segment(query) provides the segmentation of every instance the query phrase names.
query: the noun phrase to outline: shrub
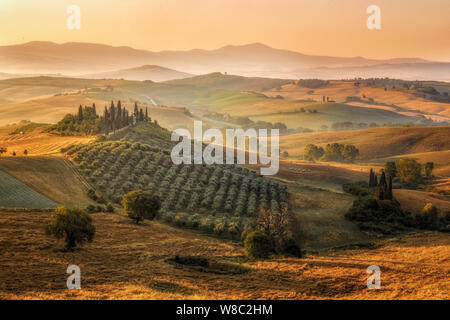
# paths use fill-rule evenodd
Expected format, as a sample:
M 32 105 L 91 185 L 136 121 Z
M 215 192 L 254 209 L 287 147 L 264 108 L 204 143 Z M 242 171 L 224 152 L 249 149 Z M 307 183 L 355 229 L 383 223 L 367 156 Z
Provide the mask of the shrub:
M 92 213 L 96 212 L 97 208 L 96 207 L 92 205 L 88 205 L 86 208 L 86 211 L 90 213 Z
M 188 220 L 188 226 L 191 228 L 196 229 L 200 228 L 199 227 L 202 216 L 199 214 L 195 214 L 191 216 L 190 216 Z
M 58 239 L 64 238 L 66 245 L 66 250 L 71 250 L 78 244 L 82 244 L 87 241 L 90 242 L 93 240 L 96 230 L 92 223 L 92 219 L 90 215 L 84 211 L 78 208 L 68 209 L 64 206 L 58 208 L 53 211 L 50 218 L 47 222 L 45 229 L 46 234 L 55 236 Z
M 123 196 L 122 200 L 122 204 L 127 215 L 136 222 L 136 224 L 145 219 L 153 220 L 161 206 L 161 203 L 159 197 L 151 194 L 142 190 L 136 190 L 128 193 Z
M 272 250 L 272 241 L 267 235 L 260 231 L 256 230 L 248 234 L 244 242 L 245 252 L 248 257 L 252 259 L 264 259 L 270 257 Z
M 359 226 L 361 230 L 385 234 L 393 234 L 398 231 L 401 231 L 413 226 L 413 219 L 410 213 L 402 211 L 398 202 L 394 200 L 378 200 L 371 196 L 366 196 L 364 197 L 360 197 L 354 201 L 353 205 L 345 215 L 346 218 L 355 222 Z
M 115 210 L 113 206 L 112 207 L 111 203 L 108 203 L 105 208 L 105 212 L 111 213 L 115 212 Z
M 431 203 L 427 203 L 424 207 L 422 213 L 416 215 L 415 219 L 416 227 L 423 229 L 435 230 L 439 229 L 439 220 L 437 208 Z
M 284 241 L 283 250 L 284 253 L 291 255 L 298 258 L 301 258 L 302 256 L 301 248 L 300 247 L 295 239 L 291 237 L 289 237 Z
M 342 187 L 344 192 L 351 194 L 355 196 L 367 196 L 371 194 L 371 191 L 369 190 L 369 186 L 366 182 L 362 181 L 358 181 L 360 182 L 354 182 L 344 183 Z

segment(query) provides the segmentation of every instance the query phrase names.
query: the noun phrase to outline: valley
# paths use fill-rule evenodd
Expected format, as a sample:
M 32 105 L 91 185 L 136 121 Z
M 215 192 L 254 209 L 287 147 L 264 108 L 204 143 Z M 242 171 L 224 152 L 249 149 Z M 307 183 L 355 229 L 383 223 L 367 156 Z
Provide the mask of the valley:
M 344 191 L 342 185 L 368 180 L 370 169 L 380 173 L 386 162 L 407 158 L 414 159 L 422 165 L 433 161 L 433 178 L 412 191 L 397 182 L 393 193 L 402 208 L 414 217 L 421 214 L 426 203 L 433 203 L 443 220 L 450 207 L 448 194 L 450 129 L 445 123 L 449 104 L 411 95 L 402 91 L 367 88 L 355 91 L 348 81 L 331 81 L 322 89 L 301 88 L 291 80 L 246 77 L 213 73 L 162 82 L 110 79 L 87 79 L 64 77 L 35 77 L 0 80 L 0 146 L 7 150 L 0 158 L 0 174 L 5 176 L 2 180 L 0 210 L 2 263 L 0 297 L 7 299 L 321 299 L 433 299 L 446 298 L 449 240 L 448 233 L 411 228 L 387 235 L 363 230 L 346 216 L 357 197 Z M 260 165 L 173 165 L 170 158 L 172 129 L 185 128 L 192 131 L 194 121 L 203 121 L 204 128 L 244 128 L 282 123 L 285 127 L 280 138 L 280 168 L 275 176 L 263 177 L 259 175 Z M 253 261 L 245 256 L 243 240 L 257 223 L 262 210 L 281 213 L 288 207 L 287 233 L 301 249 L 302 258 L 278 252 L 269 259 Z M 44 236 L 43 227 L 51 209 L 59 205 L 80 207 L 91 212 L 97 233 L 94 241 L 69 253 L 57 249 L 61 243 Z M 149 119 L 128 125 L 114 133 L 83 134 L 67 129 L 55 131 L 54 127 L 65 128 L 61 119 L 70 112 L 81 129 L 85 124 L 77 120 L 80 106 L 97 107 L 97 117 L 104 117 L 104 108 L 120 101 L 122 108 L 132 114 L 135 105 L 148 112 Z M 159 195 L 163 203 L 156 219 L 136 225 L 129 220 L 121 204 L 122 196 L 137 188 Z M 324 148 L 333 143 L 355 146 L 359 151 L 355 160 L 350 162 L 305 160 L 305 148 L 309 143 Z M 83 267 L 83 290 L 76 293 L 64 291 L 64 267 L 73 262 Z M 375 292 L 365 290 L 366 269 L 369 264 L 379 264 L 385 274 L 383 290 Z M 221 266 L 220 272 L 169 264 L 178 255 L 209 259 L 211 265 Z M 356 95 L 374 98 L 373 104 L 350 101 L 346 97 Z M 344 122 L 352 123 L 351 129 L 341 129 Z M 28 200 L 21 203 L 18 192 Z M 61 279 L 52 276 L 61 270 Z M 323 96 L 331 97 L 331 101 L 323 102 Z M 31 282 L 39 274 L 39 282 Z M 32 260 L 25 264 L 25 256 Z

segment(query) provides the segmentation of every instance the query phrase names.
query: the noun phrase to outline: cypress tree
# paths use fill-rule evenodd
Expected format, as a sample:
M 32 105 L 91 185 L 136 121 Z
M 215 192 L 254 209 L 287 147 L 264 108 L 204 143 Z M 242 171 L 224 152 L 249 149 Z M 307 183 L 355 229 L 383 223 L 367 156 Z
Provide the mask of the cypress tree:
M 374 174 L 374 181 L 373 179 L 374 186 L 375 188 L 378 184 L 378 178 L 376 174 Z
M 147 122 L 149 118 L 148 115 L 148 107 L 146 107 L 145 112 L 145 121 Z
M 374 187 L 374 175 L 372 167 L 370 170 L 369 183 L 369 187 Z
M 121 123 L 122 127 L 123 127 L 127 125 L 128 125 L 127 111 L 124 107 L 122 110 L 122 125 Z
M 96 119 L 97 117 L 97 115 L 95 103 L 94 102 L 92 107 L 93 111 L 93 114 Z
M 114 103 L 115 102 L 111 101 L 110 113 L 110 117 L 111 129 L 114 130 L 115 128 L 115 123 L 116 115 Z
M 78 120 L 80 123 L 83 119 L 83 110 L 82 105 L 79 105 L 78 114 Z
M 380 186 L 385 186 L 387 182 L 386 183 L 386 178 L 385 173 L 383 170 L 382 172 L 379 183 Z
M 137 120 L 138 118 L 139 113 L 138 109 L 138 106 L 136 102 L 135 101 L 134 108 L 134 116 Z
M 117 111 L 116 126 L 117 128 L 121 128 L 122 126 L 122 111 L 121 102 L 119 99 L 117 106 Z
M 392 178 L 389 174 L 387 186 L 387 196 L 386 198 L 391 200 L 393 199 L 392 186 Z

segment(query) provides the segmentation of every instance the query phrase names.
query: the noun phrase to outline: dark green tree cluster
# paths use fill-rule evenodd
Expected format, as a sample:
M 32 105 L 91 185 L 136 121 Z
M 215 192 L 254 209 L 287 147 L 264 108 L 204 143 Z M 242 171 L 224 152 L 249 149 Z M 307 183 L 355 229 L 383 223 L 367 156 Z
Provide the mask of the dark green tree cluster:
M 148 110 L 146 107 L 145 112 L 141 107 L 140 110 L 135 102 L 134 111 L 130 116 L 129 110 L 122 106 L 120 99 L 115 106 L 114 101 L 112 101 L 109 107 L 105 106 L 102 116 L 99 116 L 96 109 L 96 105 L 82 107 L 80 104 L 77 114 L 68 114 L 54 126 L 49 131 L 55 131 L 63 135 L 74 135 L 78 134 L 87 135 L 92 135 L 102 133 L 107 134 L 128 126 L 137 122 L 146 122 L 150 121 L 148 114 Z
M 393 200 L 392 185 L 393 178 L 391 174 L 386 175 L 385 170 L 382 170 L 379 182 L 376 174 L 374 174 L 373 169 L 370 169 L 369 182 L 369 188 L 373 188 L 374 190 L 374 195 L 377 199 L 382 200 Z
M 325 149 L 324 149 L 313 144 L 309 144 L 305 147 L 304 152 L 304 159 L 311 161 L 325 161 L 348 162 L 354 162 L 355 158 L 359 155 L 359 150 L 355 146 L 350 144 L 346 145 L 337 143 L 332 143 L 326 145 Z
M 433 176 L 434 162 L 427 162 L 422 165 L 414 159 L 405 158 L 400 160 L 396 162 L 391 161 L 386 163 L 384 169 L 387 174 L 397 181 L 404 184 L 408 186 L 414 186 L 424 181 L 424 179 L 431 179 Z
M 375 190 L 375 197 L 380 200 L 391 200 L 393 199 L 392 186 L 392 178 L 389 174 L 386 178 L 386 175 L 384 171 L 382 171 L 379 183 Z

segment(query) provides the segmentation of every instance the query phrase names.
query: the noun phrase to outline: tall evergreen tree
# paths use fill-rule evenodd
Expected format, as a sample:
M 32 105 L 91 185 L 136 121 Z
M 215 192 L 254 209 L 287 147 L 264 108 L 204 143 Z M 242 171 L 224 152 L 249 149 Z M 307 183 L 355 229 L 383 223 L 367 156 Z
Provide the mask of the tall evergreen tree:
M 97 115 L 95 103 L 94 102 L 92 107 L 93 111 L 93 114 L 96 119 Z
M 387 183 L 385 173 L 383 170 L 382 172 L 379 183 L 380 186 L 385 186 Z
M 117 105 L 117 109 L 116 126 L 117 128 L 121 128 L 122 126 L 122 112 L 121 101 L 119 100 Z
M 134 116 L 137 120 L 138 119 L 139 113 L 138 106 L 136 102 L 135 101 L 134 108 Z
M 84 121 L 83 120 L 83 110 L 82 105 L 79 105 L 78 114 L 77 119 L 78 117 L 78 122 Z
M 144 119 L 147 123 L 149 119 L 148 114 L 148 107 L 146 107 L 145 112 L 145 117 Z
M 369 187 L 374 187 L 374 173 L 372 167 L 370 170 L 369 183 Z
M 110 113 L 110 117 L 111 129 L 114 130 L 115 130 L 115 126 L 116 114 L 115 106 L 113 101 L 111 101 Z
M 387 196 L 386 198 L 391 200 L 393 199 L 392 184 L 392 178 L 389 174 L 388 178 L 387 189 Z

